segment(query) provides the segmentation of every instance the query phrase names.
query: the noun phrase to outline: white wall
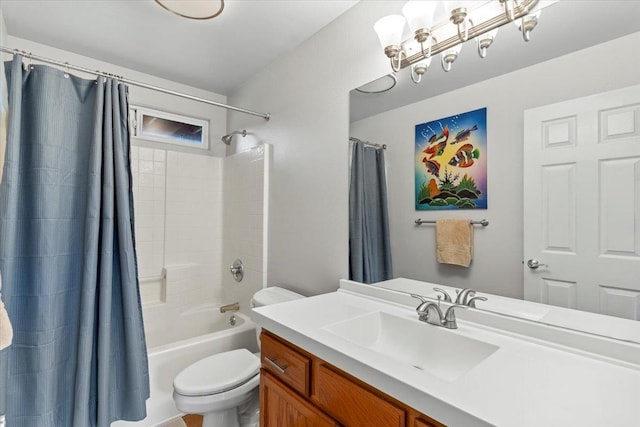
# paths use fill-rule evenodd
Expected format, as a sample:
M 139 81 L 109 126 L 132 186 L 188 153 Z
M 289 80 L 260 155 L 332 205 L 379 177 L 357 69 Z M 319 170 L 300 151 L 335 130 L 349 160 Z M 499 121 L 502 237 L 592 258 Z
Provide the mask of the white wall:
M 310 295 L 335 290 L 339 278 L 348 275 L 347 160 L 349 128 L 348 91 L 388 72 L 388 64 L 370 30 L 378 18 L 394 11 L 392 2 L 361 2 L 289 54 L 270 65 L 229 96 L 229 103 L 272 113 L 272 121 L 265 123 L 233 113 L 229 113 L 229 127 L 235 129 L 247 128 L 254 136 L 238 146 L 266 142 L 274 145 L 269 235 L 269 281 Z M 458 273 L 436 267 L 429 252 L 418 263 L 425 267 L 410 267 L 421 252 L 414 250 L 411 258 L 395 257 L 400 271 L 424 279 L 499 291 L 512 296 L 522 295 L 521 262 L 522 210 L 518 194 L 521 187 L 522 108 L 585 95 L 638 82 L 637 72 L 612 65 L 638 57 L 630 53 L 637 50 L 629 40 L 626 54 L 603 52 L 604 57 L 583 53 L 560 58 L 523 71 L 520 75 L 532 78 L 519 82 L 526 89 L 508 94 L 494 80 L 443 95 L 423 114 L 409 117 L 401 132 L 411 133 L 415 124 L 488 105 L 489 109 L 489 202 L 491 209 L 486 215 L 491 221 L 489 229 L 476 232 L 476 260 L 472 269 Z M 402 235 L 411 236 L 414 247 L 433 246 L 430 229 L 414 230 L 415 212 L 406 212 L 403 222 L 408 229 Z M 390 147 L 388 154 L 396 165 L 404 156 L 407 169 L 413 164 L 412 143 L 403 149 Z M 413 203 L 407 192 L 413 188 L 413 178 L 409 178 L 402 194 L 394 194 L 393 203 L 406 203 L 410 210 Z
M 351 135 L 359 138 L 389 144 L 384 156 L 387 161 L 390 227 L 395 276 L 418 279 L 460 287 L 472 287 L 482 291 L 518 298 L 523 297 L 523 208 L 522 179 L 523 157 L 523 113 L 526 109 L 640 83 L 640 55 L 620 55 L 620 52 L 630 52 L 640 44 L 640 33 L 631 35 L 435 97 L 362 120 L 351 124 Z M 414 125 L 476 109 L 487 107 L 488 210 L 443 211 L 414 211 Z M 430 219 L 457 216 L 491 220 L 487 228 L 475 226 L 475 248 L 474 261 L 469 269 L 437 264 L 435 257 L 435 226 L 415 227 L 413 223 L 417 218 Z
M 264 69 L 228 98 L 230 103 L 272 113 L 270 122 L 229 112 L 229 129 L 246 129 L 252 134 L 246 138 L 233 140 L 237 149 L 241 150 L 252 144 L 263 143 L 273 144 L 273 157 L 269 219 L 269 259 L 267 275 L 270 285 L 280 285 L 307 295 L 329 292 L 337 288 L 339 279 L 348 276 L 347 166 L 349 117 L 349 90 L 386 73 L 388 64 L 380 54 L 379 43 L 368 31 L 378 18 L 395 11 L 393 2 L 368 2 L 367 7 L 355 6 L 292 52 Z

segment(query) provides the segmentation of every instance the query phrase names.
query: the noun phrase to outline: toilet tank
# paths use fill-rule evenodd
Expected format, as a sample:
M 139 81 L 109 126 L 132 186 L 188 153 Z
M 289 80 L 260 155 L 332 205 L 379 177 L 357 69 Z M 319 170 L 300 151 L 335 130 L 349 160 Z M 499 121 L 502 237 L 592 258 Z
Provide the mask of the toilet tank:
M 275 287 L 267 287 L 262 289 L 255 293 L 251 301 L 251 307 L 259 307 L 304 298 L 304 296 L 292 291 L 282 288 L 273 286 Z M 261 328 L 256 325 L 256 334 L 259 348 L 261 345 L 260 338 Z
M 252 299 L 251 304 L 252 307 L 258 307 L 294 300 L 304 298 L 304 296 L 292 291 L 282 288 L 273 286 L 275 287 L 267 287 L 262 289 L 255 293 Z

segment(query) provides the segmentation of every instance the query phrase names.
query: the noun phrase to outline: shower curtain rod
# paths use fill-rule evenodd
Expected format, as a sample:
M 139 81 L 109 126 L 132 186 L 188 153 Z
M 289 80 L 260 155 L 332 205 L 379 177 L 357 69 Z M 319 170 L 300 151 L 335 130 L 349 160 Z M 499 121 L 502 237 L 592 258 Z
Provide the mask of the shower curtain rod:
M 129 85 L 136 86 L 172 95 L 231 110 L 264 118 L 267 122 L 270 118 L 270 114 L 258 112 L 217 102 L 207 99 L 164 88 L 141 82 L 128 79 L 122 76 L 108 73 L 97 70 L 92 70 L 84 67 L 72 65 L 68 63 L 35 55 L 29 52 L 9 48 L 0 46 L 0 51 L 15 55 L 21 55 L 27 58 L 41 62 L 56 65 L 67 69 L 71 69 L 99 76 L 116 79 L 121 82 Z
M 352 142 L 360 142 L 366 145 L 373 146 L 371 147 L 381 148 L 386 150 L 387 146 L 386 144 L 382 144 L 374 143 L 367 141 L 365 141 L 355 137 L 349 137 L 349 141 Z

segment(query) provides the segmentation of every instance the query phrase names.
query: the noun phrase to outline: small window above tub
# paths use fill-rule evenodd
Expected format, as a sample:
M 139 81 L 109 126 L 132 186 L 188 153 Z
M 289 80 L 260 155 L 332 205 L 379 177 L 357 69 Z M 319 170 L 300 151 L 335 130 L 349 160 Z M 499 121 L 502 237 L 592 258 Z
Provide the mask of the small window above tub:
M 130 115 L 132 122 L 132 136 L 158 142 L 208 150 L 209 146 L 209 122 L 205 120 L 142 107 L 138 107 L 132 106 Z

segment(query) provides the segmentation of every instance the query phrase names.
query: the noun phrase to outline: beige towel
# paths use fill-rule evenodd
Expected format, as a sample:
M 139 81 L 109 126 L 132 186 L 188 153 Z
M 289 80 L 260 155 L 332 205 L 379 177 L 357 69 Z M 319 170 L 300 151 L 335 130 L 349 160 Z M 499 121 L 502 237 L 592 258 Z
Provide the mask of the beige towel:
M 469 267 L 472 259 L 473 249 L 473 227 L 469 219 L 443 219 L 436 221 L 436 233 L 437 259 L 439 263 L 451 264 L 465 267 Z
M 7 313 L 2 301 L 1 292 L 0 295 L 0 350 L 1 350 L 7 347 L 11 344 L 13 336 L 13 332 L 11 324 Z M 0 291 L 2 286 L 1 275 L 0 277 Z

